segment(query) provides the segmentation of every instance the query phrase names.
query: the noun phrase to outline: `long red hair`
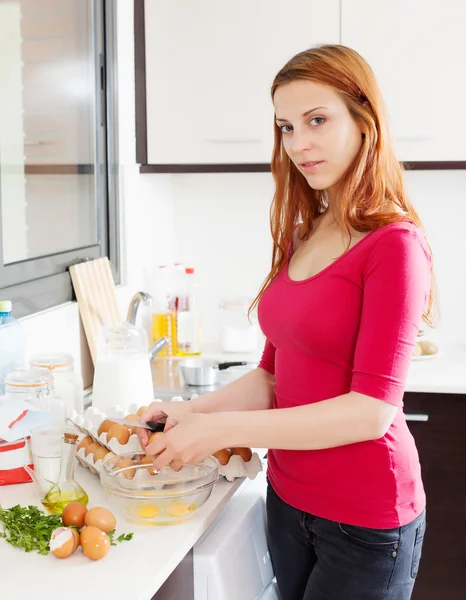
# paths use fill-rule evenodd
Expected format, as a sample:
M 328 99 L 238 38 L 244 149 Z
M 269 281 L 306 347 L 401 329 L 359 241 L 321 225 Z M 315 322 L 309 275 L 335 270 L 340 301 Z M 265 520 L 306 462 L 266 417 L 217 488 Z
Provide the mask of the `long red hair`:
M 398 161 L 390 141 L 384 103 L 373 72 L 367 63 L 356 51 L 342 45 L 323 45 L 300 53 L 289 60 L 275 77 L 271 90 L 272 100 L 278 87 L 296 80 L 306 80 L 329 87 L 342 96 L 351 114 L 364 133 L 363 143 L 353 163 L 339 183 L 341 194 L 341 225 L 350 233 L 350 228 L 359 232 L 368 232 L 393 222 L 408 218 L 422 229 L 421 220 L 407 196 L 403 180 L 403 168 Z M 275 192 L 270 213 L 270 223 L 273 242 L 272 264 L 271 269 L 251 307 L 255 307 L 270 284 L 287 263 L 289 250 L 292 246 L 295 235 L 301 240 L 307 239 L 312 232 L 314 219 L 326 208 L 326 191 L 312 189 L 287 155 L 283 147 L 281 130 L 274 120 L 274 145 L 271 163 L 271 169 L 275 182 Z M 423 320 L 431 326 L 434 322 L 433 313 L 435 290 L 434 277 L 432 283 L 428 304 Z

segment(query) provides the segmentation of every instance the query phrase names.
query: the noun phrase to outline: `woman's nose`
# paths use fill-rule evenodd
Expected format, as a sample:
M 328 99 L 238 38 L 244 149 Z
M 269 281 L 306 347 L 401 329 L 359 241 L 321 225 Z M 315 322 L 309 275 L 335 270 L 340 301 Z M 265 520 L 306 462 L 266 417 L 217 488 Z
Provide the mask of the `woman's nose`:
M 313 143 L 311 137 L 308 133 L 302 133 L 298 131 L 294 131 L 293 136 L 291 142 L 291 151 L 295 154 L 299 154 L 304 151 L 308 151 L 312 149 Z

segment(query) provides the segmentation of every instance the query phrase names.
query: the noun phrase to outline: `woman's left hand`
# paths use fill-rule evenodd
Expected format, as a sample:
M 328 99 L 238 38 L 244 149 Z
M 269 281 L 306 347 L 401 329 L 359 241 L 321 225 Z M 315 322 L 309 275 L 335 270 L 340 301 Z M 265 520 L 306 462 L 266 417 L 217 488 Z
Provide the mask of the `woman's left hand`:
M 157 438 L 154 442 L 145 448 L 146 454 L 155 456 L 153 465 L 155 469 L 159 469 L 172 463 L 177 464 L 183 464 L 199 462 L 221 449 L 228 446 L 228 432 L 222 422 L 221 413 L 211 413 L 207 414 L 193 413 L 188 415 L 166 433 Z

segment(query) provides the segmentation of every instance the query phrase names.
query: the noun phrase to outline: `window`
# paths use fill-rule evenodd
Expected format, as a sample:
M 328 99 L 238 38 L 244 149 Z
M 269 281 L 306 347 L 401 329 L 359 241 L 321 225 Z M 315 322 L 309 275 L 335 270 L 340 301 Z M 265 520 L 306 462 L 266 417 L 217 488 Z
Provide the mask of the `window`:
M 68 266 L 86 259 L 109 255 L 116 281 L 119 277 L 117 237 L 117 166 L 116 145 L 115 18 L 110 1 L 98 0 L 0 0 L 0 268 L 0 297 L 14 301 L 15 316 L 23 316 L 73 299 Z

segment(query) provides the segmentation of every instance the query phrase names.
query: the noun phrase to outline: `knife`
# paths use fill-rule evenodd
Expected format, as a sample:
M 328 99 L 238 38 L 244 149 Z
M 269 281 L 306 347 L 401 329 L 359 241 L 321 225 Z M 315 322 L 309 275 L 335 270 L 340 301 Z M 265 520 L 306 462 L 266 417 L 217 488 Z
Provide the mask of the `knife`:
M 138 421 L 133 421 L 125 419 L 119 418 L 108 418 L 113 422 L 129 426 L 135 428 L 139 427 L 148 429 L 152 432 L 164 432 L 165 423 L 160 423 L 153 421 L 144 422 Z

